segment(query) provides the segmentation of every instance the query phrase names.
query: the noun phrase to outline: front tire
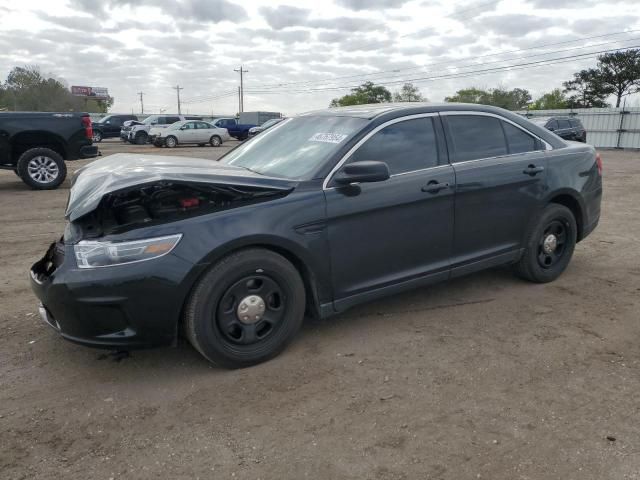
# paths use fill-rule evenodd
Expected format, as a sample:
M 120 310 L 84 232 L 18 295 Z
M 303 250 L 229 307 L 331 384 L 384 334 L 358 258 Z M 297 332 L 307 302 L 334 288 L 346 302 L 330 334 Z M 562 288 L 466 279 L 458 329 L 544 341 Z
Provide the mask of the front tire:
M 178 142 L 176 137 L 172 136 L 168 136 L 165 140 L 165 146 L 169 148 L 174 148 L 177 146 Z
M 185 309 L 185 333 L 191 344 L 206 358 L 213 363 L 226 368 L 243 368 L 263 362 L 279 354 L 293 338 L 302 324 L 305 310 L 305 289 L 298 271 L 287 259 L 269 250 L 256 248 L 239 251 L 224 258 L 212 267 L 194 287 Z
M 148 135 L 144 132 L 136 134 L 134 143 L 138 145 L 144 145 L 147 143 L 148 139 Z
M 67 173 L 65 162 L 61 155 L 54 151 L 48 148 L 32 148 L 23 153 L 18 159 L 17 168 L 17 173 L 24 183 L 36 190 L 47 190 L 56 189 L 65 180 Z
M 220 136 L 216 135 L 213 135 L 210 139 L 210 145 L 213 147 L 218 147 L 222 144 L 222 140 Z
M 98 143 L 102 142 L 103 136 L 102 132 L 98 130 L 93 132 L 93 142 Z
M 563 273 L 571 259 L 577 239 L 577 225 L 573 213 L 565 206 L 551 203 L 547 206 L 533 223 L 527 235 L 525 249 L 521 258 L 514 266 L 515 273 L 522 278 L 537 283 L 545 283 L 553 281 Z

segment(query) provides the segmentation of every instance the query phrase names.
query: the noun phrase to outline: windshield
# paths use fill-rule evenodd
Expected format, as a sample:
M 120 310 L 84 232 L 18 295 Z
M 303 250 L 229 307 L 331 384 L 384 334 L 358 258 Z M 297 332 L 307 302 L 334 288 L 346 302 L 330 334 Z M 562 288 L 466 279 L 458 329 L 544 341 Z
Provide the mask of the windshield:
M 184 125 L 186 123 L 184 122 L 177 122 L 173 124 L 171 124 L 168 128 L 168 130 L 174 130 L 178 129 Z
M 366 119 L 350 117 L 316 116 L 304 116 L 284 120 L 258 136 L 234 149 L 221 159 L 222 163 L 243 167 L 260 174 L 299 180 L 306 180 L 346 141 L 367 123 Z
M 149 125 L 153 122 L 155 122 L 157 121 L 157 117 L 151 116 L 152 117 L 147 117 L 142 123 L 145 125 Z
M 109 120 L 110 120 L 112 116 L 107 116 L 102 118 L 96 123 L 100 123 L 100 124 L 104 123 Z

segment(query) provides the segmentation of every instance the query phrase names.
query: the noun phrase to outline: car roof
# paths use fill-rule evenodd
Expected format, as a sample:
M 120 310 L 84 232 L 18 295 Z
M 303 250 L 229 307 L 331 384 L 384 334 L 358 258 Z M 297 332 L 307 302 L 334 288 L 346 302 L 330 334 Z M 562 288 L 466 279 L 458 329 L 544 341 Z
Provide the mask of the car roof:
M 412 114 L 440 112 L 441 111 L 475 111 L 493 113 L 504 115 L 506 111 L 501 108 L 478 104 L 438 102 L 403 102 L 399 103 L 382 103 L 330 108 L 300 114 L 300 116 L 341 116 L 368 119 L 373 119 L 382 116 L 398 116 Z

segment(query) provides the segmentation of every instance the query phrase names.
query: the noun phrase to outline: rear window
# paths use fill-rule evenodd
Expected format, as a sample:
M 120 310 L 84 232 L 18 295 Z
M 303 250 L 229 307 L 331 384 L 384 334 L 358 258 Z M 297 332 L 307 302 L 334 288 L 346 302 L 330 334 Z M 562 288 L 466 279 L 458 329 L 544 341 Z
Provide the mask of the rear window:
M 447 121 L 451 138 L 452 136 L 454 162 L 459 162 L 499 156 L 508 154 L 507 146 L 500 120 L 493 117 L 478 115 L 452 115 L 447 117 Z
M 509 149 L 509 153 L 513 154 L 518 153 L 523 153 L 538 150 L 538 143 L 534 137 L 521 129 L 507 122 L 502 122 Z

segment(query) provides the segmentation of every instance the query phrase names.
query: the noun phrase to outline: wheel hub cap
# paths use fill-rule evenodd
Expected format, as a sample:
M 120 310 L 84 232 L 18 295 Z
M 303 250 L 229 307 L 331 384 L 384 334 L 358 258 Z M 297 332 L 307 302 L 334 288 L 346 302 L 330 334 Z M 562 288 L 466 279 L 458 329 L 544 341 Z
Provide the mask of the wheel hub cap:
M 27 169 L 30 177 L 38 183 L 47 183 L 56 179 L 59 173 L 58 167 L 54 160 L 45 156 L 38 156 L 29 161 Z
M 252 324 L 260 321 L 264 315 L 265 309 L 265 303 L 261 296 L 255 295 L 250 295 L 242 299 L 237 308 L 236 314 L 239 321 L 246 324 Z
M 543 248 L 544 252 L 548 254 L 552 253 L 556 250 L 557 246 L 557 239 L 555 235 L 551 234 L 547 235 L 549 236 L 546 236 L 543 242 Z

